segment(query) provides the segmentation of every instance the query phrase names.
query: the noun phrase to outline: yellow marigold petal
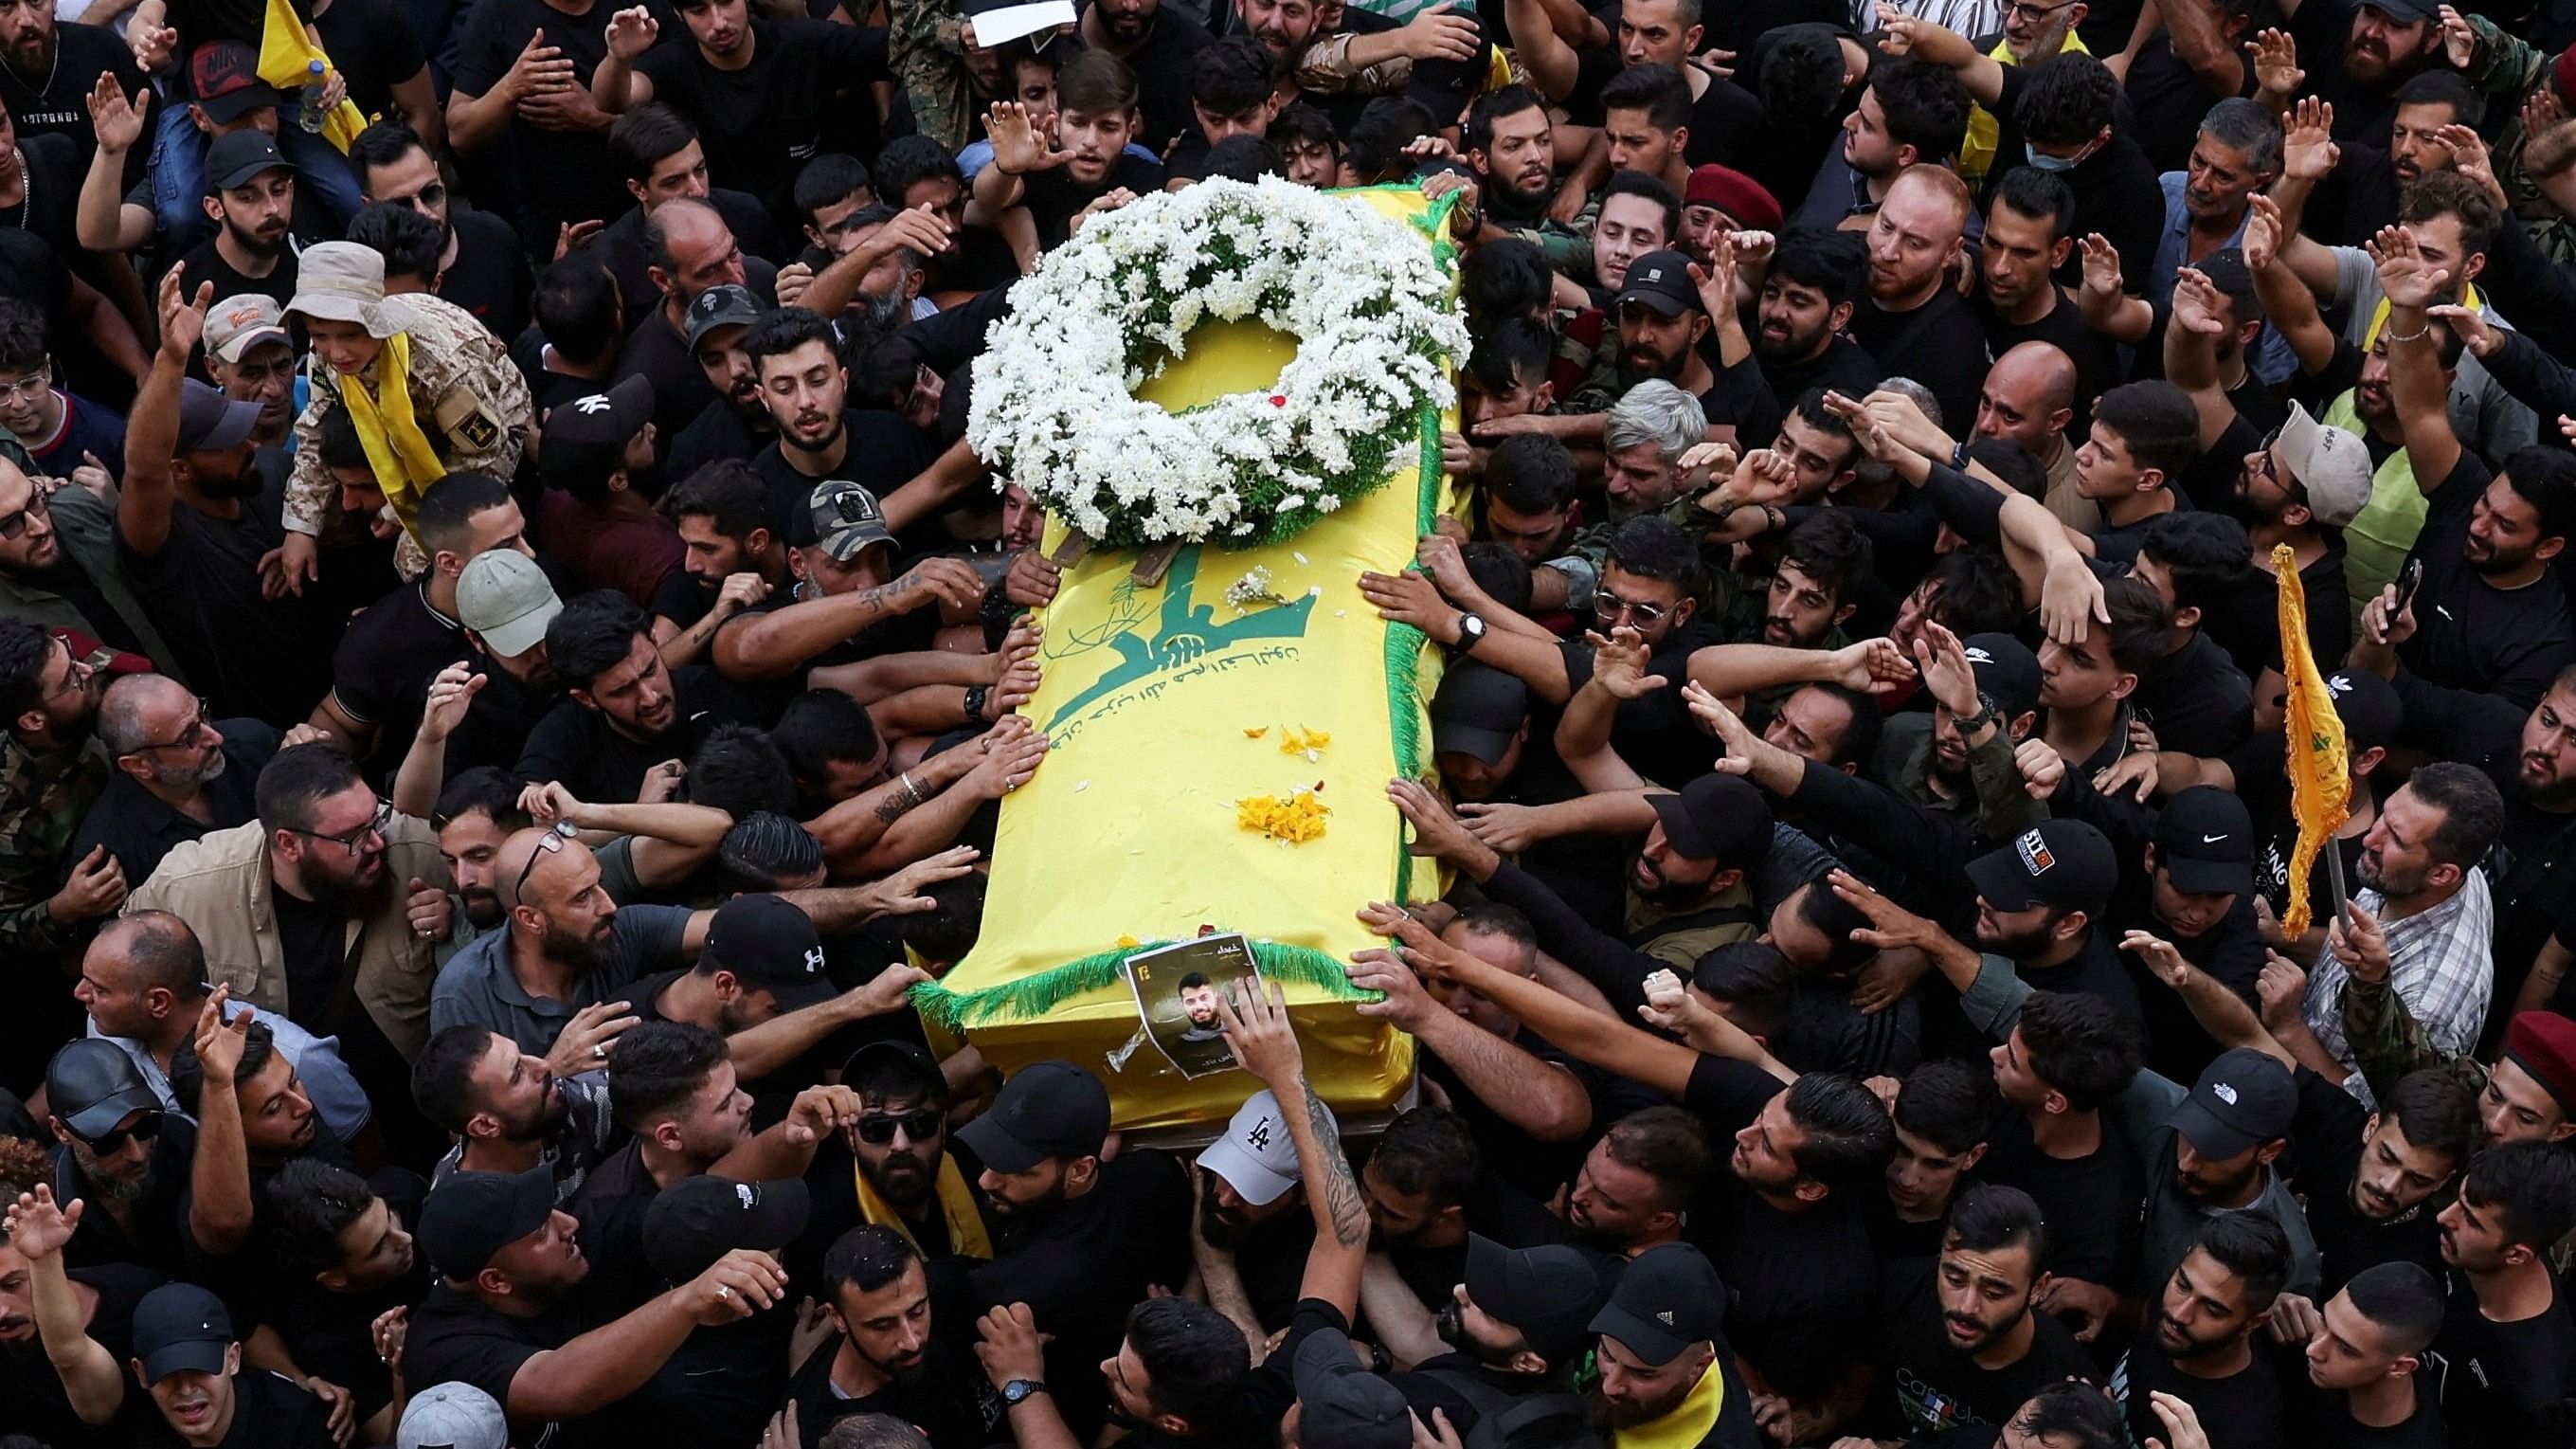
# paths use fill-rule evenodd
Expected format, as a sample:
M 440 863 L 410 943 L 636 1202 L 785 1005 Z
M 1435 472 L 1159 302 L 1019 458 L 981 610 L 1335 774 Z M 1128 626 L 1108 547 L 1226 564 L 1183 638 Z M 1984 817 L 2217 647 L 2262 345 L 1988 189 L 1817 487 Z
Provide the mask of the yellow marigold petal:
M 1269 726 L 1261 726 L 1259 727 L 1245 727 L 1242 732 L 1246 738 L 1259 739 L 1268 733 Z

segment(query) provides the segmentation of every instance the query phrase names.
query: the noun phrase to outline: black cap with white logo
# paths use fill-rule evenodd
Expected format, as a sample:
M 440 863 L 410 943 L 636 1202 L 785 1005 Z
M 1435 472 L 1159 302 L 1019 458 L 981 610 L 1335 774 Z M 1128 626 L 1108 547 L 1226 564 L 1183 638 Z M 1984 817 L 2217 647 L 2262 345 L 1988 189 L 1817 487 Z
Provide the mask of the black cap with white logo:
M 759 893 L 733 897 L 716 910 L 710 924 L 703 954 L 714 969 L 730 972 L 745 985 L 769 991 L 782 1011 L 793 1011 L 831 999 L 838 992 L 825 972 L 825 955 L 811 920 L 804 911 L 773 894 Z
M 2173 795 L 2159 815 L 2155 831 L 2158 863 L 2167 871 L 2174 889 L 2185 894 L 2244 894 L 2252 889 L 2253 829 L 2246 806 L 2237 794 L 2211 786 L 2195 786 Z

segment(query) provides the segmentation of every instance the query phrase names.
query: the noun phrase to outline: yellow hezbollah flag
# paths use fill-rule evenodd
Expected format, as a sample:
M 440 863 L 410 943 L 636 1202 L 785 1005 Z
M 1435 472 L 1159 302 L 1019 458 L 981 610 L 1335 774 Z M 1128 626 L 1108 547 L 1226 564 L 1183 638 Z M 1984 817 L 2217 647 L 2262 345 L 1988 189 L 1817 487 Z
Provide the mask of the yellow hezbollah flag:
M 328 57 L 308 35 L 306 27 L 295 15 L 289 0 L 268 0 L 257 72 L 262 80 L 293 97 L 312 78 L 311 63 L 319 60 L 328 72 L 332 67 Z M 344 154 L 368 122 L 355 103 L 345 100 L 326 118 L 320 133 Z
M 1383 792 L 1389 777 L 1429 774 L 1427 701 L 1436 687 L 1439 655 L 1414 628 L 1383 622 L 1355 587 L 1362 571 L 1399 572 L 1448 499 L 1438 465 L 1438 418 L 1421 417 L 1387 483 L 1276 546 L 1183 546 L 1158 584 L 1135 581 L 1136 553 L 1097 546 L 1064 573 L 1057 599 L 1043 612 L 1042 687 L 1024 712 L 1052 743 L 1042 768 L 1002 803 L 981 934 L 973 953 L 915 998 L 933 1029 L 957 1029 L 1007 1072 L 1050 1057 L 1076 1061 L 1106 1082 L 1121 1130 L 1223 1121 L 1259 1085 L 1238 1070 L 1188 1078 L 1138 1033 L 1139 1008 L 1120 971 L 1126 956 L 1213 930 L 1249 936 L 1264 977 L 1282 983 L 1317 1092 L 1343 1112 L 1391 1108 L 1412 1080 L 1412 1039 L 1355 1011 L 1346 958 L 1376 941 L 1354 916 L 1364 902 L 1437 896 L 1436 872 L 1406 854 L 1403 822 Z M 1294 353 L 1293 340 L 1248 321 L 1194 330 L 1185 359 L 1138 393 L 1173 411 L 1270 383 Z M 1428 229 L 1445 216 L 1408 187 L 1354 192 L 1349 199 Z M 1051 518 L 1043 546 L 1052 552 L 1065 530 Z
M 2273 558 L 2279 582 L 2278 617 L 2287 690 L 2285 723 L 2286 769 L 2292 788 L 2293 814 L 2299 828 L 2289 874 L 2289 899 L 2280 921 L 2285 934 L 2296 937 L 2310 926 L 2309 875 L 2319 851 L 2327 847 L 2348 813 L 2349 775 L 2346 736 L 2330 692 L 2312 654 L 2306 627 L 2306 605 L 2293 551 L 2288 545 L 2276 545 Z

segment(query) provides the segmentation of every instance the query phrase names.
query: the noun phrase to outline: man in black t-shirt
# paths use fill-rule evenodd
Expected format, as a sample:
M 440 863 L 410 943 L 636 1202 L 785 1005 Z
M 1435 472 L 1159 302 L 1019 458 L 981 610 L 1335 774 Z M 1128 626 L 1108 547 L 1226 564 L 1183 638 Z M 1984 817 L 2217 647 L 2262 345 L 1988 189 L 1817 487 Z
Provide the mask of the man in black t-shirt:
M 190 289 L 211 281 L 218 299 L 256 292 L 285 305 L 295 295 L 298 269 L 290 241 L 290 225 L 296 210 L 297 176 L 273 139 L 254 128 L 217 137 L 207 149 L 205 212 L 218 225 L 214 234 L 180 258 Z
M 750 704 L 703 665 L 669 670 L 652 641 L 645 613 L 621 595 L 602 591 L 571 600 L 546 628 L 546 652 L 569 695 L 530 732 L 517 772 L 530 780 L 558 780 L 579 799 L 615 802 L 638 800 L 646 771 L 666 760 L 689 760 L 716 726 L 747 719 Z
M 709 174 L 728 187 L 749 192 L 781 218 L 792 212 L 791 189 L 798 169 L 820 150 L 828 113 L 843 105 L 874 115 L 866 85 L 890 80 L 886 29 L 799 18 L 773 20 L 742 0 L 676 0 L 689 43 L 656 46 L 661 27 L 641 6 L 615 17 L 608 30 L 609 53 L 590 79 L 594 99 L 612 115 L 658 98 L 695 120 L 705 141 Z
M 2442 1260 L 2449 1269 L 2449 1310 L 2435 1345 L 2437 1381 L 2454 1442 L 2464 1445 L 2567 1443 L 2576 1396 L 2576 1317 L 2546 1255 L 2576 1224 L 2576 1161 L 2562 1147 L 2525 1142 L 2491 1148 L 2473 1160 L 2457 1199 L 2440 1214 Z
M 139 1446 L 197 1446 L 201 1449 L 337 1449 L 329 1427 L 330 1409 L 321 1398 L 278 1373 L 241 1367 L 242 1348 L 224 1304 L 208 1291 L 189 1283 L 171 1283 L 151 1291 L 136 1306 L 133 1319 L 133 1371 L 158 1416 L 138 1427 L 133 1443 Z
M 2283 1390 L 2267 1354 L 2258 1352 L 2253 1338 L 2269 1322 L 2273 1305 L 2293 1266 L 2289 1240 L 2275 1221 L 2258 1213 L 2223 1213 L 2209 1219 L 2197 1244 L 2183 1257 L 2151 1310 L 2149 1328 L 2112 1374 L 2110 1393 L 2124 1408 L 2134 1443 L 2163 1429 L 2150 1397 L 2159 1392 L 2180 1398 L 2196 1411 L 2214 1449 L 2272 1449 L 2283 1442 Z
M 98 1431 L 73 1410 L 71 1394 L 80 1391 L 86 1403 L 118 1403 L 118 1422 L 130 1425 L 138 1409 L 126 1366 L 133 1360 L 132 1323 L 138 1302 L 163 1283 L 160 1275 L 127 1263 L 65 1271 L 61 1254 L 74 1233 L 42 1179 L 42 1158 L 27 1144 L 21 1160 L 0 1168 L 0 1197 L 9 1202 L 0 1236 L 0 1420 L 13 1432 L 45 1436 L 45 1442 L 69 1446 L 92 1442 Z M 40 1315 L 53 1323 L 77 1322 L 81 1337 L 76 1343 L 41 1342 Z M 43 1311 L 66 1299 L 70 1313 L 60 1318 Z
M 294 1276 L 276 1291 L 265 1322 L 283 1341 L 291 1361 L 308 1375 L 347 1392 L 360 1436 L 374 1443 L 392 1438 L 395 1388 L 390 1367 L 373 1352 L 373 1326 L 383 1315 L 417 1302 L 430 1285 L 427 1265 L 418 1254 L 408 1224 L 417 1218 L 428 1184 L 416 1174 L 397 1167 L 380 1168 L 372 1180 L 330 1163 L 308 1159 L 288 1163 L 266 1187 L 276 1264 Z
M 1966 184 L 1941 166 L 1920 163 L 1897 174 L 1865 233 L 1869 262 L 1865 295 L 1851 322 L 1851 336 L 1891 374 L 1915 378 L 1933 390 L 1945 422 L 1953 428 L 1976 415 L 1987 354 L 1983 329 L 1949 282 L 1947 269 L 1959 253 L 1971 209 Z
M 868 1413 L 889 1414 L 922 1430 L 934 1445 L 991 1443 L 1004 1418 L 1004 1404 L 980 1371 L 963 1359 L 948 1339 L 935 1336 L 929 1278 L 921 1254 L 893 1228 L 871 1224 L 850 1229 L 827 1252 L 817 1295 L 834 1330 L 797 1369 L 787 1391 L 801 1432 L 816 1442 L 841 1418 Z
M 1920 1439 L 1979 1424 L 2005 1424 L 2036 1389 L 2061 1379 L 2093 1377 L 2092 1362 L 2063 1324 L 2034 1306 L 2039 1282 L 2048 1267 L 2049 1235 L 2038 1204 L 2018 1189 L 1979 1184 L 1963 1195 L 1950 1211 L 1945 1242 L 1931 1274 L 1895 1297 L 1886 1329 L 1893 1401 L 1909 1435 Z
M 1075 219 L 1096 209 L 1115 205 L 1118 191 L 1140 196 L 1163 189 L 1166 179 L 1162 166 L 1127 155 L 1124 147 L 1136 134 L 1139 119 L 1137 78 L 1122 61 L 1103 52 L 1083 52 L 1062 65 L 1057 76 L 1057 108 L 1052 138 L 1039 129 L 1016 102 L 995 106 L 988 129 L 994 149 L 993 161 L 975 174 L 972 194 L 986 215 L 997 216 L 1024 203 L 1034 220 L 1041 250 L 1061 245 L 1070 235 Z
M 515 228 L 493 211 L 459 208 L 423 138 L 399 121 L 387 119 L 368 127 L 350 145 L 350 163 L 366 202 L 400 202 L 418 210 L 444 227 L 446 237 L 435 294 L 467 311 L 500 338 L 515 338 L 529 324 L 533 282 L 528 259 Z
M 2447 1442 L 2434 1383 L 2417 1372 L 2445 1317 L 2440 1281 L 2416 1263 L 2387 1263 L 2363 1271 L 2326 1304 L 2304 1351 L 2308 1392 L 2296 1396 L 2300 1441 L 2333 1449 L 2439 1449 Z
M 722 286 L 744 287 L 761 303 L 774 295 L 776 268 L 756 258 L 746 258 L 734 229 L 711 202 L 684 196 L 663 202 L 647 215 L 641 227 L 650 293 L 629 298 L 625 315 L 636 320 L 616 370 L 617 379 L 640 375 L 652 382 L 655 402 L 653 419 L 658 438 L 674 438 L 718 397 L 687 340 L 689 308 L 703 295 Z
M 0 96 L 20 137 L 62 133 L 76 139 L 84 167 L 96 145 L 95 131 L 83 102 L 102 73 L 114 75 L 121 94 L 134 95 L 145 83 L 128 47 L 112 29 L 99 25 L 58 21 L 55 4 L 40 1 L 0 7 Z M 134 154 L 128 182 L 140 179 L 143 155 Z
M 2030 996 L 2013 1031 L 1990 1055 L 1996 1087 L 2012 1111 L 1994 1128 L 1979 1174 L 1984 1180 L 2020 1188 L 2041 1205 L 2051 1226 L 2052 1271 L 2060 1280 L 2111 1287 L 2119 1282 L 2134 1251 L 2134 1224 L 2145 1189 L 2132 1148 L 2100 1110 L 2129 1085 L 2139 1069 L 2142 1050 L 2137 1023 L 2094 994 L 2039 991 Z
M 403 1347 L 406 1374 L 424 1384 L 459 1381 L 478 1387 L 502 1405 L 528 1444 L 551 1442 L 560 1425 L 610 1406 L 645 1386 L 698 1326 L 735 1323 L 782 1300 L 786 1276 L 769 1253 L 739 1249 L 727 1252 L 704 1272 L 615 1319 L 593 1310 L 579 1292 L 592 1267 L 579 1245 L 574 1217 L 554 1207 L 554 1174 L 542 1164 L 520 1174 L 457 1171 L 432 1188 L 422 1210 L 417 1239 L 440 1280 L 411 1315 Z

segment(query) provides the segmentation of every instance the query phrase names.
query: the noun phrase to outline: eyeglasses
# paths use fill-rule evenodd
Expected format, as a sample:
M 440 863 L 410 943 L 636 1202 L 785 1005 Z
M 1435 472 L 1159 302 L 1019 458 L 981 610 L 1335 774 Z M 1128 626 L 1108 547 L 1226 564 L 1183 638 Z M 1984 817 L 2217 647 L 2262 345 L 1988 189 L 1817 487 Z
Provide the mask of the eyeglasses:
M 530 877 L 536 864 L 547 855 L 562 852 L 565 842 L 575 834 L 575 827 L 568 821 L 559 821 L 539 838 L 527 862 L 514 881 L 511 891 L 512 902 L 516 903 L 521 900 L 525 881 Z
M 2016 0 L 2004 7 L 2006 18 L 2033 24 L 2043 21 L 2049 16 L 2070 6 L 2075 0 L 2066 0 L 2060 4 L 2043 6 L 2028 3 L 2024 0 Z
M 28 502 L 22 509 L 0 518 L 0 539 L 15 541 L 24 536 L 31 520 L 49 518 L 49 501 L 42 487 L 32 490 Z
M 1625 600 L 1605 589 L 1595 589 L 1594 611 L 1598 619 L 1615 622 L 1623 617 L 1633 618 L 1638 625 L 1653 625 L 1668 612 L 1667 606 Z
M 0 401 L 17 402 L 33 402 L 49 390 L 52 378 L 49 360 L 13 382 L 0 382 Z
M 82 1137 L 83 1141 L 94 1154 L 107 1155 L 122 1151 L 130 1141 L 150 1142 L 158 1136 L 163 1126 L 163 1114 L 158 1111 L 145 1111 L 131 1126 L 119 1128 L 98 1138 Z
M 893 1142 L 898 1127 L 909 1141 L 922 1143 L 939 1134 L 944 1127 L 945 1115 L 939 1108 L 924 1107 L 900 1114 L 865 1114 L 856 1119 L 854 1129 L 861 1142 L 873 1146 L 884 1146 Z
M 314 840 L 332 843 L 353 854 L 360 850 L 362 842 L 373 835 L 380 843 L 394 813 L 390 802 L 379 799 L 369 821 L 359 828 L 337 834 L 327 835 L 287 826 L 290 832 Z
M 192 745 L 212 724 L 208 701 L 200 695 L 194 716 L 178 737 L 170 741 L 138 745 L 127 754 L 140 754 L 159 750 Z
M 66 663 L 66 673 L 63 682 L 43 694 L 40 698 L 47 700 L 77 692 L 87 687 L 96 671 L 65 642 L 63 646 Z

